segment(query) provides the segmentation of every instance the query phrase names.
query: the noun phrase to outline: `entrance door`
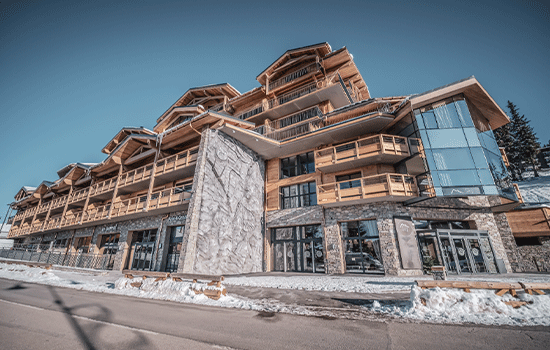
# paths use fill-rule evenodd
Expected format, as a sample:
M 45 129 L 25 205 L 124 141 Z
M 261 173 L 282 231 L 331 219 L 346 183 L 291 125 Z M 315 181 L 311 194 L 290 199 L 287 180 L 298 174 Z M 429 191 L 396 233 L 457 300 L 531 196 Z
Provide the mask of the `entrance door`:
M 280 228 L 272 229 L 273 251 L 274 255 L 273 264 L 274 271 L 280 271 L 289 272 L 293 271 L 312 272 L 324 272 L 324 252 L 322 240 L 322 232 L 319 225 L 310 225 L 308 226 L 301 226 Z
M 379 237 L 376 220 L 359 221 L 343 222 L 340 225 L 343 238 L 344 250 L 345 254 L 346 272 L 351 273 L 384 272 L 384 267 L 382 263 Z
M 184 228 L 184 226 L 175 226 L 170 228 L 170 238 L 167 255 L 166 265 L 165 272 L 175 272 L 177 271 L 180 253 L 182 247 L 182 243 Z
M 133 257 L 132 262 L 131 269 L 136 270 L 153 270 L 154 266 L 154 261 L 153 259 L 155 244 L 157 229 L 152 229 L 154 230 L 149 230 L 134 232 L 135 238 L 135 242 L 133 252 Z
M 473 273 L 472 264 L 469 254 L 469 249 L 464 238 L 453 238 L 453 242 L 455 246 L 456 255 L 456 259 L 461 273 Z

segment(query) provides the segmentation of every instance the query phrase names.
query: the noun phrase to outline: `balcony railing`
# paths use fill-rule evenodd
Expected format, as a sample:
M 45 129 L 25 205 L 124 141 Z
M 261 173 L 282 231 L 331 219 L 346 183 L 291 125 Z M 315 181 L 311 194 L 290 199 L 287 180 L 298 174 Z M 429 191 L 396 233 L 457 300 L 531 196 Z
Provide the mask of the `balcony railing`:
M 90 196 L 94 196 L 98 195 L 103 194 L 112 190 L 115 188 L 117 182 L 117 178 L 111 178 L 93 185 L 90 188 Z
M 86 187 L 86 188 L 76 191 L 71 194 L 71 199 L 70 197 L 69 202 L 70 204 L 76 202 L 86 199 L 90 190 L 90 187 Z
M 54 198 L 51 202 L 51 209 L 54 209 L 65 206 L 65 203 L 66 205 L 68 199 L 68 195 L 63 195 L 65 196 Z
M 178 169 L 195 164 L 198 157 L 199 146 L 194 147 L 174 155 L 168 157 L 158 161 L 156 165 L 155 176 L 165 174 Z
M 323 83 L 321 81 L 317 82 L 310 83 L 302 87 L 297 89 L 281 95 L 275 98 L 268 101 L 269 110 L 271 109 L 284 104 L 301 97 L 309 94 L 323 87 Z
M 317 72 L 320 70 L 320 66 L 318 63 L 314 63 L 299 69 L 293 72 L 273 81 L 268 84 L 270 91 L 282 86 L 297 79 L 307 75 L 311 73 Z
M 38 208 L 37 212 L 38 214 L 43 213 L 48 211 L 52 202 L 48 202 L 46 203 L 42 203 Z
M 84 213 L 82 218 L 82 222 L 88 222 L 100 220 L 108 218 L 108 216 L 111 205 L 110 203 L 104 205 L 96 207 L 90 206 Z
M 46 222 L 44 226 L 44 230 L 54 229 L 60 227 L 62 219 L 61 215 L 57 215 L 59 216 L 52 217 Z
M 407 138 L 398 136 L 380 134 L 340 145 L 319 150 L 315 152 L 315 162 L 317 168 L 346 162 L 352 160 L 365 158 L 383 154 L 404 156 L 405 157 L 410 155 Z
M 80 223 L 82 216 L 82 211 L 78 211 L 80 212 L 70 213 L 66 213 L 61 222 L 61 227 L 76 225 Z
M 31 229 L 31 233 L 33 232 L 37 232 L 41 230 L 44 224 L 44 223 L 43 219 L 42 221 L 37 221 L 32 224 Z
M 22 219 L 25 215 L 25 210 L 21 211 L 20 211 L 14 216 L 14 220 L 17 221 Z
M 266 105 L 262 102 L 261 102 L 257 104 L 235 116 L 240 119 L 245 120 L 253 116 L 261 113 L 265 110 L 267 110 L 267 105 Z
M 111 213 L 111 217 L 115 217 L 127 215 L 144 211 L 146 207 L 147 195 L 143 195 L 141 196 L 128 199 L 118 202 L 114 203 Z
M 178 205 L 190 200 L 192 194 L 183 187 L 176 187 L 158 192 L 152 194 L 149 204 L 149 209 L 157 209 L 170 206 Z
M 121 187 L 137 183 L 148 179 L 151 177 L 153 165 L 149 164 L 122 174 L 120 176 L 119 183 L 119 187 Z
M 414 177 L 408 175 L 398 174 L 389 174 L 389 173 L 331 183 L 318 185 L 318 204 L 328 204 L 346 201 L 376 198 L 381 197 L 395 196 L 402 197 L 413 197 L 418 196 L 418 189 Z

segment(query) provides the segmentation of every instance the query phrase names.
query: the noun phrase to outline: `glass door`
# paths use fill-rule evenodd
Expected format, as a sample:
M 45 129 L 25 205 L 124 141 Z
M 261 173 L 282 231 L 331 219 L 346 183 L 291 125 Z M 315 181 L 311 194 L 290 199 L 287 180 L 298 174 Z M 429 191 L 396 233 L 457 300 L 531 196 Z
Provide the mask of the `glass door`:
M 456 258 L 461 273 L 473 273 L 472 264 L 469 254 L 468 250 L 468 246 L 467 246 L 464 238 L 453 238 L 453 242 L 455 246 Z

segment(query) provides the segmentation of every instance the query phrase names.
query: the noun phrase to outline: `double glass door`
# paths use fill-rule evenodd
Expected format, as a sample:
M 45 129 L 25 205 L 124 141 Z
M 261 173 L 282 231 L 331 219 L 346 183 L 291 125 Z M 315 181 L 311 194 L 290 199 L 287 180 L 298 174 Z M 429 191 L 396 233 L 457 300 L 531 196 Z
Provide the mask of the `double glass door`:
M 466 232 L 458 230 L 456 231 L 437 230 L 436 232 L 422 232 L 418 234 L 424 270 L 428 272 L 431 266 L 444 264 L 447 272 L 459 274 L 464 273 L 497 273 L 494 255 L 487 233 L 483 232 Z
M 310 225 L 308 226 L 301 226 L 280 228 L 272 229 L 274 253 L 274 270 L 288 272 L 294 271 L 309 272 L 325 272 L 324 257 L 324 252 L 322 239 L 323 235 L 320 225 Z
M 152 229 L 154 230 L 149 230 L 134 232 L 134 240 L 135 238 L 134 246 L 132 264 L 132 270 L 153 270 L 154 264 L 153 259 L 155 244 L 157 229 Z

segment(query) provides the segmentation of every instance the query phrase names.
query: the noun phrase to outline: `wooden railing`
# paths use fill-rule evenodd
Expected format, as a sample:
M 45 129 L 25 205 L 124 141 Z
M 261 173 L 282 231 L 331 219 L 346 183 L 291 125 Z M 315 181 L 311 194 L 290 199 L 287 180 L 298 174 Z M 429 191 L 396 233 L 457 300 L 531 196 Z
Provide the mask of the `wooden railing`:
M 320 66 L 318 63 L 314 63 L 307 66 L 294 71 L 293 72 L 273 81 L 268 84 L 270 91 L 282 86 L 297 79 L 307 75 L 311 73 L 317 72 L 320 70 Z
M 37 213 L 43 213 L 48 211 L 50 207 L 51 203 L 51 200 L 50 202 L 44 203 L 39 206 L 38 207 Z
M 76 225 L 80 223 L 82 216 L 82 211 L 78 211 L 80 212 L 69 212 L 64 216 L 63 217 L 61 221 L 61 227 Z
M 147 195 L 143 195 L 141 196 L 135 197 L 118 202 L 114 203 L 111 213 L 111 217 L 115 217 L 127 215 L 144 211 L 146 207 Z
M 51 209 L 55 209 L 63 206 L 67 203 L 68 197 L 68 195 L 63 195 L 65 196 L 54 198 L 51 202 L 50 210 Z
M 340 163 L 352 160 L 374 156 L 382 154 L 409 156 L 410 154 L 407 138 L 399 136 L 381 134 L 361 139 L 355 141 L 332 147 L 322 149 L 315 152 L 315 159 L 316 167 L 321 167 Z
M 395 196 L 413 197 L 418 196 L 418 189 L 414 177 L 408 175 L 387 173 L 383 174 L 354 179 L 319 185 L 318 188 L 318 204 L 326 204 L 344 201 L 374 198 L 378 197 Z
M 266 103 L 262 102 L 256 104 L 242 112 L 234 116 L 240 119 L 245 120 L 255 115 L 262 113 L 263 111 L 268 109 Z
M 21 210 L 23 211 L 19 211 L 14 217 L 14 221 L 17 221 L 23 218 L 25 215 L 26 210 Z
M 54 229 L 55 228 L 60 227 L 61 222 L 62 218 L 61 215 L 59 215 L 57 216 L 51 217 L 46 223 L 44 227 L 44 230 Z
M 289 92 L 276 97 L 276 98 L 269 100 L 268 103 L 269 109 L 271 109 L 289 102 L 311 93 L 323 87 L 323 83 L 321 81 L 317 82 L 310 83 L 304 86 Z
M 43 225 L 44 225 L 44 221 L 42 220 L 43 221 L 38 221 L 34 222 L 31 226 L 31 232 L 37 232 L 41 230 Z
M 120 175 L 119 182 L 119 187 L 121 187 L 133 184 L 142 181 L 149 179 L 151 177 L 153 165 L 149 164 L 144 166 L 143 166 L 130 171 L 124 173 Z
M 71 194 L 71 198 L 69 199 L 69 203 L 72 203 L 80 201 L 86 199 L 90 190 L 90 187 L 86 187 L 86 188 L 76 191 Z
M 157 162 L 156 166 L 155 175 L 156 176 L 168 173 L 172 171 L 177 170 L 181 168 L 195 164 L 197 159 L 198 155 L 199 146 L 194 147 L 174 155 L 165 158 Z
M 117 178 L 111 178 L 93 185 L 90 188 L 90 196 L 93 196 L 102 194 L 112 190 L 115 188 L 117 182 Z
M 170 206 L 178 205 L 183 203 L 191 199 L 191 193 L 187 191 L 184 187 L 176 187 L 165 190 L 157 192 L 152 194 L 149 204 L 149 209 L 157 209 Z
M 82 219 L 82 222 L 88 222 L 100 220 L 108 218 L 108 216 L 111 205 L 110 203 L 97 207 L 91 206 L 84 212 Z

